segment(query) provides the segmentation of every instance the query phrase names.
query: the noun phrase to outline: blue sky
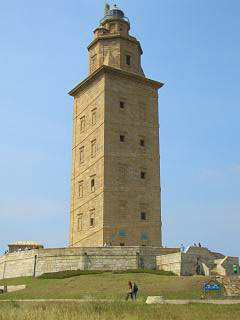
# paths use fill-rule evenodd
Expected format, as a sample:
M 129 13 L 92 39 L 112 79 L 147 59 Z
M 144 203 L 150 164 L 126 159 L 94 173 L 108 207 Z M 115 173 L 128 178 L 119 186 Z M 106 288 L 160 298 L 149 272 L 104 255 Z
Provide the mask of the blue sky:
M 131 20 L 131 34 L 140 41 L 144 52 L 142 60 L 143 68 L 147 77 L 165 82 L 165 86 L 159 91 L 163 240 L 165 246 L 187 245 L 199 241 L 213 250 L 222 252 L 228 255 L 240 256 L 239 244 L 240 218 L 240 150 L 239 101 L 240 43 L 239 38 L 240 22 L 239 18 L 240 2 L 236 0 L 165 0 L 117 0 L 117 4 Z M 1 147 L 0 168 L 0 252 L 4 251 L 8 243 L 18 240 L 35 240 L 49 247 L 65 247 L 68 241 L 72 124 L 72 98 L 67 95 L 68 91 L 87 76 L 87 45 L 92 41 L 92 32 L 103 16 L 103 0 L 44 0 L 38 1 L 0 0 L 0 127 Z

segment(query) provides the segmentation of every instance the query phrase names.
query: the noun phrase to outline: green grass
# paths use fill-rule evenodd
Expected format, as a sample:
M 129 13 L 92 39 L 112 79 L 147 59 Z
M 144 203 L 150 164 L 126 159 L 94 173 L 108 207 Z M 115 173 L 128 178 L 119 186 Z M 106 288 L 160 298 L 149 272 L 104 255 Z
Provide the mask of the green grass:
M 236 320 L 240 319 L 240 306 L 238 305 L 229 306 L 221 305 L 148 305 L 141 303 L 129 302 L 99 303 L 29 303 L 23 303 L 10 302 L 6 303 L 0 303 L 0 320 L 70 320 L 140 320 L 210 320 L 214 319 L 221 320 Z
M 202 286 L 203 282 L 207 281 L 208 277 L 178 277 L 147 273 L 119 273 L 105 272 L 97 274 L 82 274 L 60 279 L 45 279 L 26 277 L 11 279 L 1 280 L 0 285 L 6 284 L 10 285 L 27 284 L 27 289 L 16 292 L 1 295 L 0 299 L 9 299 L 9 302 L 0 302 L 0 320 L 78 320 L 150 320 L 210 320 L 214 319 L 221 320 L 240 320 L 240 305 L 204 305 L 200 304 L 180 305 L 145 305 L 146 296 L 153 295 L 160 295 L 167 299 L 199 299 L 202 295 Z M 107 299 L 110 301 L 105 303 L 93 302 L 76 303 L 70 302 L 55 303 L 49 302 L 42 303 L 32 302 L 17 302 L 13 299 Z M 134 281 L 138 284 L 139 290 L 139 296 L 137 301 L 124 301 L 127 290 L 127 284 L 129 280 Z
M 139 299 L 145 301 L 146 297 L 150 295 L 160 295 L 167 299 L 199 299 L 202 295 L 202 284 L 208 279 L 205 277 L 183 277 L 165 276 L 147 273 L 127 273 L 117 274 L 109 272 L 98 274 L 93 274 L 83 275 L 62 279 L 45 279 L 26 277 L 12 279 L 0 280 L 0 285 L 6 284 L 10 285 L 27 284 L 27 289 L 5 294 L 0 296 L 0 300 L 3 299 L 92 299 L 106 299 L 121 300 L 126 296 L 128 280 L 136 282 L 139 288 Z

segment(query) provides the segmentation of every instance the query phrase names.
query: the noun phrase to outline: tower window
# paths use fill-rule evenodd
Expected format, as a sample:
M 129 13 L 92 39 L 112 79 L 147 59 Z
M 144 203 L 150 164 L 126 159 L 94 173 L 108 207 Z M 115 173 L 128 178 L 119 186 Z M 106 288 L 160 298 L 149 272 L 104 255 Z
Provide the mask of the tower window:
M 95 224 L 95 209 L 94 209 L 90 211 L 90 227 L 93 227 Z
M 79 198 L 82 198 L 83 196 L 83 181 L 80 181 L 78 185 L 78 192 Z
M 96 140 L 92 140 L 94 141 L 91 141 L 91 157 L 95 157 L 96 155 Z
M 80 150 L 80 163 L 83 163 L 84 161 L 84 147 L 81 147 Z
M 78 231 L 82 231 L 82 216 L 84 215 L 80 214 L 79 213 L 77 220 L 77 229 Z
M 125 243 L 120 243 L 120 246 L 125 246 Z
M 97 65 L 97 54 L 95 54 L 95 55 L 91 57 L 91 61 L 92 71 L 94 71 L 96 69 Z
M 140 139 L 140 146 L 143 147 L 145 146 L 145 140 L 144 139 Z
M 84 116 L 80 118 L 80 132 L 84 132 L 85 128 L 85 116 Z
M 126 55 L 126 64 L 130 66 L 131 64 L 131 56 L 130 55 Z
M 145 212 L 141 212 L 141 220 L 146 220 L 146 213 Z
M 145 171 L 141 171 L 141 179 L 146 179 L 146 172 Z
M 90 226 L 93 227 L 94 225 L 94 218 L 92 216 L 90 219 Z
M 124 135 L 120 135 L 120 142 L 124 142 L 125 140 L 125 136 Z
M 123 109 L 124 109 L 125 105 L 126 104 L 122 101 L 120 101 L 120 108 Z
M 97 110 L 98 109 L 93 109 L 92 112 L 92 125 L 95 125 L 96 124 Z
M 92 177 L 91 178 L 91 192 L 95 192 L 95 176 L 94 176 Z

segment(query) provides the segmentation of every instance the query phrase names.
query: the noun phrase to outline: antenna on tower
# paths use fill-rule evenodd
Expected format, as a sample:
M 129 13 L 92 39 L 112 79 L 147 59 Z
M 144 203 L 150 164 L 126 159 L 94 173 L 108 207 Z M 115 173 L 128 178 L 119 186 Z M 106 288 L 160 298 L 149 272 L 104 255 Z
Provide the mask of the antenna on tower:
M 104 7 L 104 15 L 108 15 L 107 14 L 110 9 L 110 6 L 107 2 L 107 0 L 105 0 L 104 3 L 105 4 Z

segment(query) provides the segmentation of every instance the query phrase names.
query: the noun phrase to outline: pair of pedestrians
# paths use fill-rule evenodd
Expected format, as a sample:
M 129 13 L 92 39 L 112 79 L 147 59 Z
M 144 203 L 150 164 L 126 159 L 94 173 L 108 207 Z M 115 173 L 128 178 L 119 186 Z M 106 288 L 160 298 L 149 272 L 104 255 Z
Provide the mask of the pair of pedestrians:
M 128 292 L 126 298 L 126 300 L 128 300 L 130 296 L 131 300 L 136 300 L 137 296 L 138 288 L 135 282 L 132 285 L 132 283 L 130 280 L 128 283 Z

